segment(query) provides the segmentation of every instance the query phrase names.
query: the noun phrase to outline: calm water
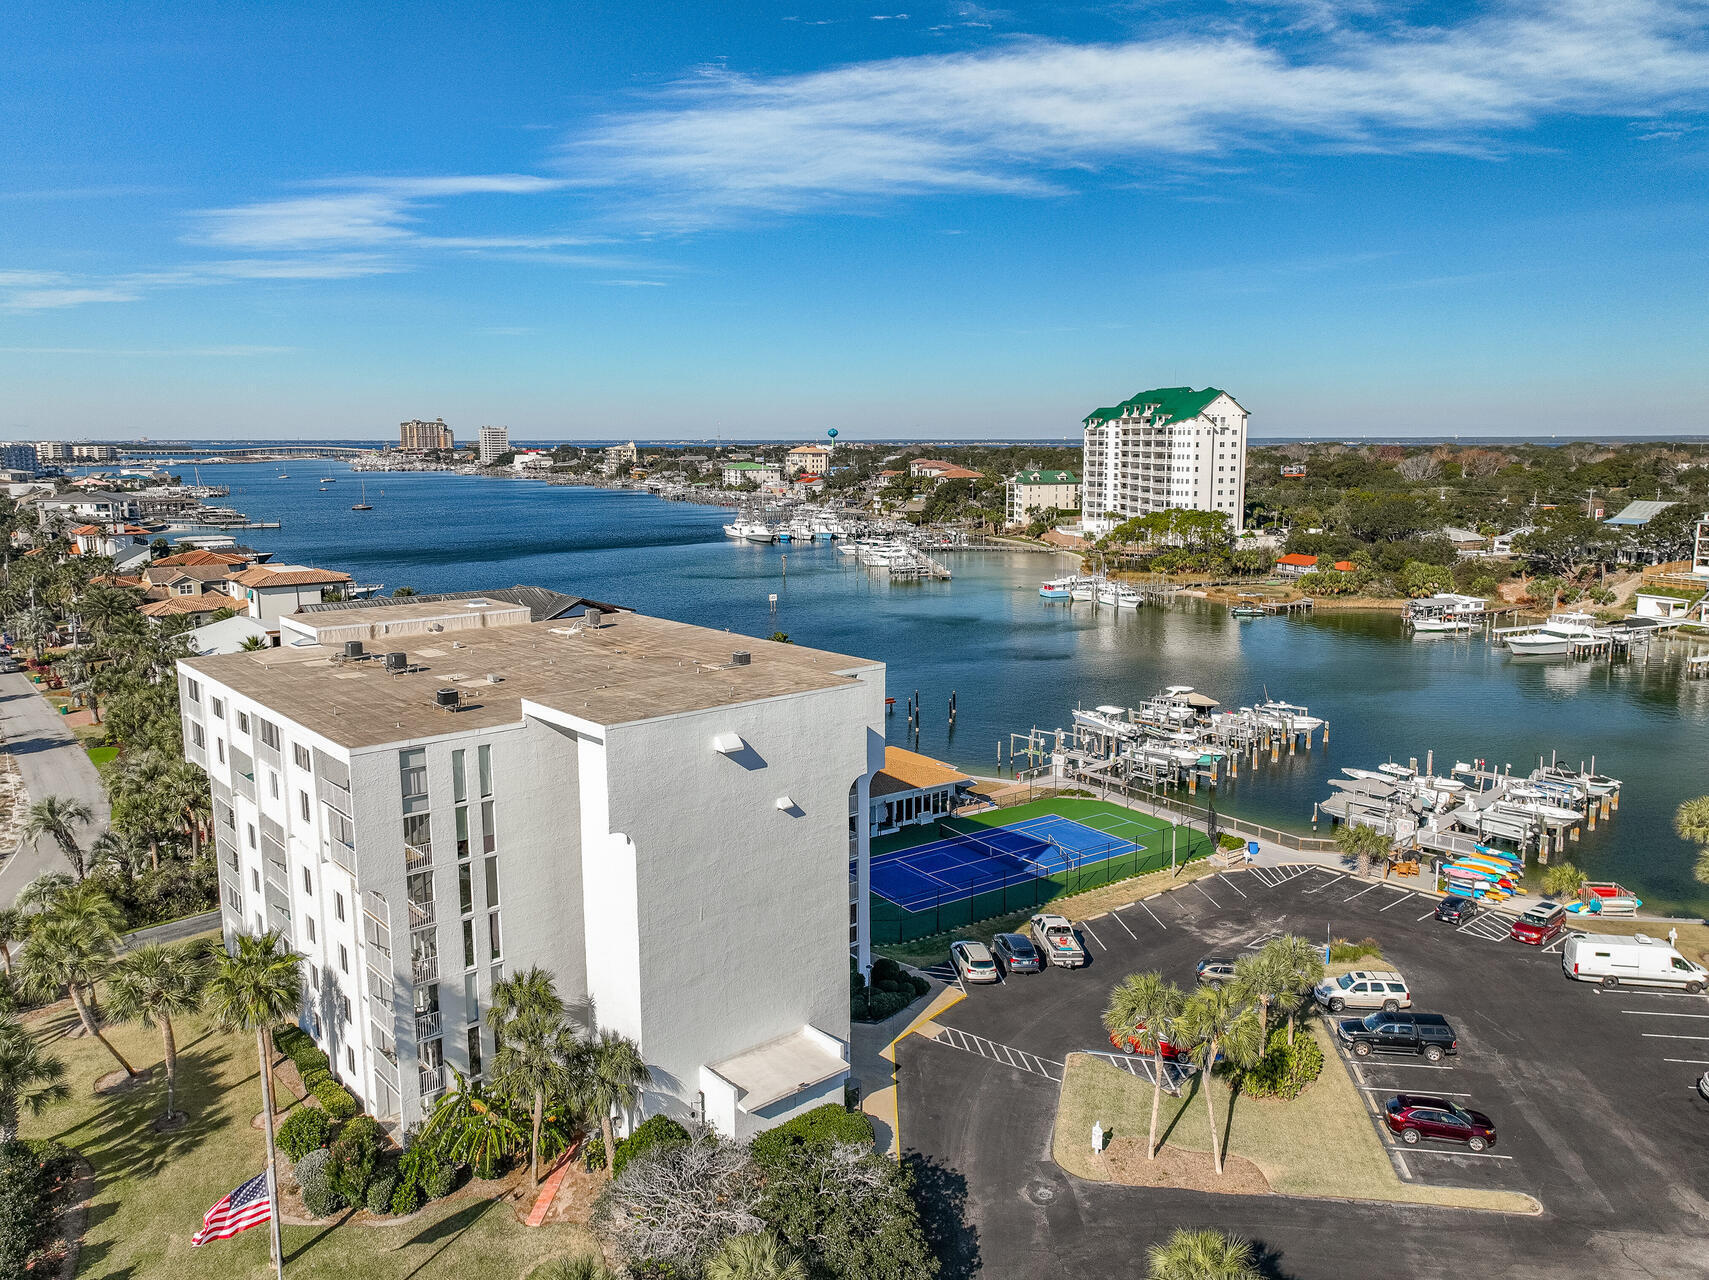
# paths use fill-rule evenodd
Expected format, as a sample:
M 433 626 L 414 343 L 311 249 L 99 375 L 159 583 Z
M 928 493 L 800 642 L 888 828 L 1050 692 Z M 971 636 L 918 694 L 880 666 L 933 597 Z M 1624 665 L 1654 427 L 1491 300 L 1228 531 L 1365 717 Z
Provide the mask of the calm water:
M 762 637 L 782 629 L 797 642 L 883 660 L 899 707 L 888 725 L 891 741 L 905 744 L 907 698 L 917 689 L 924 712 L 918 749 L 989 773 L 1009 732 L 1066 726 L 1075 703 L 1132 705 L 1170 683 L 1190 684 L 1233 707 L 1269 696 L 1306 705 L 1330 722 L 1330 746 L 1224 780 L 1218 804 L 1230 811 L 1301 831 L 1339 769 L 1435 752 L 1438 768 L 1477 756 L 1526 768 L 1551 751 L 1626 780 L 1620 813 L 1568 854 L 1595 878 L 1620 878 L 1659 910 L 1709 910 L 1709 891 L 1691 880 L 1694 851 L 1671 832 L 1671 813 L 1680 800 L 1709 790 L 1709 682 L 1681 680 L 1681 642 L 1631 664 L 1518 661 L 1480 641 L 1407 637 L 1392 614 L 1330 613 L 1314 618 L 1234 621 L 1222 609 L 1192 604 L 1117 614 L 1040 600 L 1036 582 L 1062 569 L 1053 557 L 1030 554 L 964 554 L 950 559 L 954 582 L 892 585 L 824 544 L 765 547 L 731 543 L 721 532 L 729 512 L 630 493 L 425 473 L 368 475 L 369 513 L 353 512 L 359 478 L 342 464 L 295 464 L 282 482 L 271 467 L 238 465 L 204 468 L 203 481 L 231 484 L 230 505 L 285 528 L 238 535 L 276 553 L 274 561 L 313 563 L 421 592 L 533 583 L 634 606 L 646 612 Z M 958 697 L 958 724 L 946 726 L 951 691 Z M 338 477 L 322 494 L 321 476 Z

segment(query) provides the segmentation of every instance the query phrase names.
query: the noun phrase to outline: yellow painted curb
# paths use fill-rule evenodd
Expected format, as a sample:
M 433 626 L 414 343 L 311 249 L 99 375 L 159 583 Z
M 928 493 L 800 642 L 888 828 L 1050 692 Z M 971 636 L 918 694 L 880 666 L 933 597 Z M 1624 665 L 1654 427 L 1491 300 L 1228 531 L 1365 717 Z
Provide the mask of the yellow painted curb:
M 948 986 L 921 1013 L 880 1052 L 881 1056 L 895 1066 L 895 1045 L 941 1013 L 967 997 L 966 993 L 957 986 Z
M 885 1124 L 889 1127 L 892 1150 L 888 1154 L 899 1161 L 901 1151 L 899 1131 L 899 1089 L 893 1084 L 862 1099 L 861 1109 L 866 1114 Z

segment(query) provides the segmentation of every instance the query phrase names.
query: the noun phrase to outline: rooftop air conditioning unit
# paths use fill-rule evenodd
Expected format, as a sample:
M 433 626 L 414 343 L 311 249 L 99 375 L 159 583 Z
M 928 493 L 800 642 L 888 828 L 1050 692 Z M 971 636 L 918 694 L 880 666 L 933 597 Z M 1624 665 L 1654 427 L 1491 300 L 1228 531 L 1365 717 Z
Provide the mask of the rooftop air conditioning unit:
M 459 691 L 454 688 L 441 688 L 436 691 L 435 696 L 436 705 L 442 709 L 454 710 L 458 707 L 460 699 Z
M 502 682 L 504 678 L 501 674 L 489 672 L 485 677 L 486 682 L 491 685 L 495 685 Z
M 388 672 L 397 672 L 406 670 L 409 664 L 406 651 L 393 651 L 385 654 L 384 662 L 385 668 Z
M 364 646 L 361 640 L 346 640 L 344 647 L 344 655 L 346 659 L 356 659 L 364 656 Z
M 745 666 L 751 664 L 751 652 L 747 651 L 734 651 L 731 655 L 730 666 Z

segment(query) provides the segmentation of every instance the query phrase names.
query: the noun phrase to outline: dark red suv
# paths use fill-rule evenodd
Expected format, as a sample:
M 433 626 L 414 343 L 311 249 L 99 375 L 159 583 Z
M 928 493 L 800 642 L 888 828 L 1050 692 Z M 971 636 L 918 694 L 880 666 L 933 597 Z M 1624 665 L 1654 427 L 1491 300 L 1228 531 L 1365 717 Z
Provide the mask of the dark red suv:
M 1465 1144 L 1474 1152 L 1496 1144 L 1496 1132 L 1491 1119 L 1483 1113 L 1465 1108 L 1450 1100 L 1434 1096 L 1402 1094 L 1389 1099 L 1384 1108 L 1386 1122 L 1390 1130 L 1404 1142 L 1412 1146 L 1424 1138 Z
M 1524 912 L 1511 926 L 1510 938 L 1533 945 L 1541 945 L 1554 939 L 1565 930 L 1567 914 L 1564 907 L 1553 902 L 1544 901 Z

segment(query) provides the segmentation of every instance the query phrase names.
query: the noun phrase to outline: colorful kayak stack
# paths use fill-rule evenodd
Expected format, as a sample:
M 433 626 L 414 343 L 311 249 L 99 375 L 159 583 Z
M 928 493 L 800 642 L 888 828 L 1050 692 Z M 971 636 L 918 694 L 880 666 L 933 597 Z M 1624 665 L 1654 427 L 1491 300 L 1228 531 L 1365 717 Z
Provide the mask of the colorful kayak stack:
M 1478 844 L 1474 853 L 1458 856 L 1444 868 L 1448 883 L 1447 892 L 1453 895 L 1472 898 L 1488 904 L 1503 901 L 1517 893 L 1517 882 L 1522 873 L 1522 866 L 1518 855 Z

